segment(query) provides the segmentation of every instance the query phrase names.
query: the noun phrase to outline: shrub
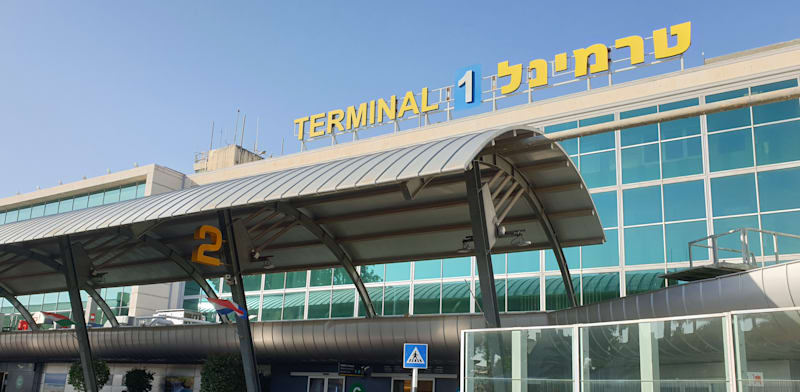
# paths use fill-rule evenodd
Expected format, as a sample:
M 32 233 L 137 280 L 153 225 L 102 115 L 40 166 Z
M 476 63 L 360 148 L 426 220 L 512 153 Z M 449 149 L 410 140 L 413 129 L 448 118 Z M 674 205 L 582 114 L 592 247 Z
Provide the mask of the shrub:
M 127 388 L 127 392 L 150 392 L 152 388 L 152 384 L 155 374 L 144 369 L 132 369 L 126 372 L 124 384 Z
M 80 362 L 74 362 L 69 369 L 68 382 L 75 390 L 83 392 L 87 390 L 85 386 L 83 370 Z M 105 361 L 99 360 L 95 360 L 93 365 L 95 373 L 97 387 L 100 389 L 107 383 L 110 377 L 110 371 Z
M 206 359 L 201 372 L 201 392 L 240 392 L 246 390 L 246 386 L 243 365 L 241 359 L 238 355 L 211 355 Z

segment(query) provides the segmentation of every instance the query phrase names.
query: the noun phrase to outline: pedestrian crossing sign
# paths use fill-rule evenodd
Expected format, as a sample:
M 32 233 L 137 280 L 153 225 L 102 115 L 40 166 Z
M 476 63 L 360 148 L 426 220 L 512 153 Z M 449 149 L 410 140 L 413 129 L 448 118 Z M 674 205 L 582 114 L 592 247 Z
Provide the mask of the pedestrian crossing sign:
M 428 344 L 415 344 L 407 343 L 404 344 L 403 367 L 408 368 L 426 369 L 428 366 Z

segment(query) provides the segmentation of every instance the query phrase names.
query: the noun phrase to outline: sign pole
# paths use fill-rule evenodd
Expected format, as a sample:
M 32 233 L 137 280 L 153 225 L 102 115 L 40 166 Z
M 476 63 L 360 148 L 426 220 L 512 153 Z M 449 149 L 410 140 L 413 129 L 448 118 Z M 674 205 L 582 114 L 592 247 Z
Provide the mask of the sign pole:
M 411 392 L 418 392 L 418 373 L 419 369 L 428 369 L 428 344 L 410 343 L 405 343 L 403 351 L 403 367 L 406 369 L 412 369 L 412 373 Z

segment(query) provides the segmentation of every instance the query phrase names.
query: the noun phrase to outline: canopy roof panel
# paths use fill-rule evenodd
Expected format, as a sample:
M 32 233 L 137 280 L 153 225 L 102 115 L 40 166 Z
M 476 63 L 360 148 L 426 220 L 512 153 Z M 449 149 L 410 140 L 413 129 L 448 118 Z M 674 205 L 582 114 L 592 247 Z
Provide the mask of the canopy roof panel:
M 542 221 L 547 217 L 562 247 L 603 243 L 604 235 L 591 198 L 576 168 L 558 144 L 546 143 L 500 156 L 491 150 L 498 141 L 506 145 L 535 131 L 524 127 L 476 132 L 349 158 L 281 170 L 199 186 L 163 194 L 0 226 L 0 282 L 14 293 L 23 294 L 64 290 L 64 277 L 41 259 L 60 260 L 58 239 L 65 236 L 84 247 L 91 264 L 88 268 L 103 277 L 94 281 L 96 287 L 107 287 L 187 280 L 186 271 L 141 238 L 142 233 L 164 245 L 187 261 L 199 242 L 192 235 L 199 225 L 219 225 L 217 211 L 226 209 L 245 226 L 252 249 L 269 258 L 270 272 L 339 266 L 339 260 L 319 236 L 278 206 L 289 205 L 305 216 L 338 244 L 356 265 L 462 256 L 462 240 L 471 233 L 464 172 L 478 159 L 485 182 L 492 182 L 498 216 L 505 213 L 501 223 L 510 231 L 524 230 L 522 241 L 502 237 L 495 246 L 495 251 L 508 252 L 552 248 Z M 514 182 L 504 178 L 509 173 L 524 179 L 547 215 L 542 217 L 525 197 L 514 197 L 519 188 L 509 188 Z M 192 264 L 205 278 L 225 275 L 226 268 Z M 244 274 L 265 273 L 265 264 L 253 262 L 243 265 Z

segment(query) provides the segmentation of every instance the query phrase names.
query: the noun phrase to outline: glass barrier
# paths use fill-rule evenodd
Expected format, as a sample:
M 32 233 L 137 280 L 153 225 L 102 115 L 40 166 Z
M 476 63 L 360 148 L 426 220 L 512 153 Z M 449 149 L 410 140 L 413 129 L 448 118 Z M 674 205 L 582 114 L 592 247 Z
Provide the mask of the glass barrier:
M 725 329 L 723 317 L 713 317 L 592 326 L 580 328 L 582 379 L 584 390 L 601 391 L 628 391 L 699 390 L 713 392 L 727 390 Z
M 733 316 L 736 358 L 736 377 L 740 392 L 767 391 L 800 391 L 800 310 L 782 310 L 784 311 L 737 314 Z
M 574 327 L 565 328 L 549 328 L 518 330 L 497 330 L 479 331 L 467 334 L 465 358 L 466 370 L 465 391 L 529 391 L 556 392 L 572 390 L 573 377 Z
M 518 392 L 527 391 L 571 391 L 702 392 L 733 391 L 741 392 L 780 391 L 800 392 L 800 307 L 759 311 L 742 311 L 723 314 L 615 323 L 604 323 L 568 326 L 465 331 L 462 349 L 463 390 L 467 392 L 500 391 Z

